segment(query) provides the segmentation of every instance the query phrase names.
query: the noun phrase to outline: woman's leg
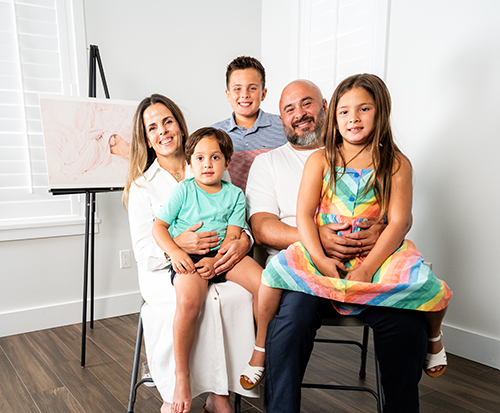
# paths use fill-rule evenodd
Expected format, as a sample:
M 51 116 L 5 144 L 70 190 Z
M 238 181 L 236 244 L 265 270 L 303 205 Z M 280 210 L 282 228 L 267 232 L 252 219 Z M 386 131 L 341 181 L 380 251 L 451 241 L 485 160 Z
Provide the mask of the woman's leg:
M 190 379 L 189 364 L 190 354 L 196 331 L 196 326 L 201 307 L 205 300 L 207 292 L 207 281 L 201 278 L 196 272 L 192 274 L 178 274 L 174 280 L 174 285 L 176 292 L 176 313 L 174 318 L 173 329 L 175 368 L 175 386 L 172 407 L 173 412 L 180 413 L 186 413 L 190 411 L 191 407 L 192 399 L 190 387 Z
M 224 413 L 233 413 L 230 403 L 229 399 L 229 395 L 219 395 L 214 393 L 210 393 L 206 401 L 206 405 L 207 409 L 211 412 Z
M 428 341 L 428 354 L 436 354 L 444 348 L 441 337 L 441 327 L 447 308 L 442 310 L 437 312 L 425 312 L 424 315 L 429 325 L 429 339 L 438 338 L 440 340 L 432 341 Z M 436 372 L 441 370 L 445 366 L 440 365 L 429 369 L 430 372 Z

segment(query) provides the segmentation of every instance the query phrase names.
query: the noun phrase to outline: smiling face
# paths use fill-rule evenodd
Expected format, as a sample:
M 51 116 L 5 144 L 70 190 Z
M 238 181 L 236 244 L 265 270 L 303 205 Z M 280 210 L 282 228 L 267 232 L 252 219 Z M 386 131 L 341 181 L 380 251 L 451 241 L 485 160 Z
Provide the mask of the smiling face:
M 317 135 L 321 127 L 326 115 L 327 104 L 325 99 L 323 99 L 321 93 L 317 87 L 310 82 L 301 80 L 290 83 L 283 91 L 280 100 L 280 118 L 283 124 L 286 137 L 291 144 L 297 149 L 306 149 L 317 146 Z
M 258 112 L 261 101 L 264 100 L 267 93 L 267 89 L 263 88 L 261 76 L 257 70 L 253 68 L 236 70 L 230 76 L 228 88 L 226 91 L 227 98 L 235 114 L 236 123 L 241 126 L 246 126 L 249 121 L 253 125 L 258 116 Z
M 144 110 L 143 118 L 148 142 L 148 146 L 154 150 L 161 165 L 163 160 L 171 156 L 176 156 L 183 155 L 183 139 L 181 129 L 176 119 L 168 108 L 161 103 L 155 103 Z
M 345 143 L 356 145 L 365 145 L 371 140 L 375 126 L 375 122 L 376 108 L 374 99 L 368 91 L 363 88 L 359 88 L 355 87 L 346 92 L 339 100 L 336 109 L 336 116 L 338 128 Z
M 201 139 L 196 145 L 190 160 L 190 167 L 197 183 L 202 189 L 209 193 L 217 193 L 221 188 L 221 182 L 223 173 L 226 171 L 229 164 L 225 158 L 216 139 L 212 135 Z

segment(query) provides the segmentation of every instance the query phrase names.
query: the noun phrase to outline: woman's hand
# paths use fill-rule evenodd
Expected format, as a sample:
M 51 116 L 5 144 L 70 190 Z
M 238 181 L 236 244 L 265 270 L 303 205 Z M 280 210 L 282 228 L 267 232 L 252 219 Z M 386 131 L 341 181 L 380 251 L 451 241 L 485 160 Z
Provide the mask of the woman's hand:
M 215 274 L 219 274 L 231 270 L 247 253 L 249 249 L 250 245 L 250 241 L 248 235 L 244 232 L 242 232 L 240 239 L 232 241 L 219 250 L 218 253 L 224 256 L 214 264 Z
M 203 255 L 209 252 L 211 248 L 213 248 L 217 246 L 220 240 L 217 231 L 195 232 L 202 227 L 203 223 L 201 220 L 200 222 L 187 229 L 177 236 L 174 241 L 184 252 L 191 254 L 198 254 Z

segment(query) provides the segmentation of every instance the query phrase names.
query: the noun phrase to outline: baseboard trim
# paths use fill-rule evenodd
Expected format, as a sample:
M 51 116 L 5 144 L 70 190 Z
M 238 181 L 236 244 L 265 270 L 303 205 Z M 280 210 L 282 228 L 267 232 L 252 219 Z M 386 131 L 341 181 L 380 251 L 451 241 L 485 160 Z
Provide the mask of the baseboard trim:
M 500 370 L 500 340 L 475 333 L 451 326 L 443 325 L 444 342 L 447 352 Z
M 75 302 L 62 303 L 41 307 L 5 312 L 0 314 L 0 337 L 63 326 L 82 322 L 82 301 L 73 301 Z M 130 314 L 139 311 L 142 300 L 140 292 L 133 292 L 125 294 L 102 297 L 96 297 L 94 300 L 94 320 L 96 320 Z M 90 305 L 90 301 L 87 306 L 89 311 Z

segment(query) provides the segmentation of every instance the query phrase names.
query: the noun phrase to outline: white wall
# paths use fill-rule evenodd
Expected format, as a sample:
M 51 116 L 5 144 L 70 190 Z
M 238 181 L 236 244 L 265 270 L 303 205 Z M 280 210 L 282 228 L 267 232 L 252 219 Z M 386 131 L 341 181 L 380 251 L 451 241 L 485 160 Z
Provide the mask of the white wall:
M 260 57 L 261 1 L 223 0 L 211 1 L 197 0 L 182 2 L 159 0 L 134 1 L 110 0 L 84 0 L 87 45 L 98 44 L 111 97 L 116 99 L 139 100 L 153 93 L 162 93 L 172 98 L 184 110 L 190 131 L 230 116 L 231 110 L 224 93 L 226 65 L 236 56 L 246 54 Z M 0 291 L 0 336 L 81 322 L 84 236 L 65 237 L 0 243 L 0 277 L 2 284 Z M 121 193 L 97 194 L 98 214 L 101 220 L 100 231 L 96 236 L 96 317 L 100 318 L 138 311 L 140 305 L 135 262 L 130 269 L 119 269 L 119 250 L 131 249 L 127 215 L 121 205 Z M 99 83 L 99 97 L 104 96 Z
M 444 329 L 446 347 L 453 353 L 500 368 L 500 298 L 500 271 L 496 263 L 499 251 L 500 222 L 497 217 L 500 203 L 500 180 L 498 173 L 500 146 L 500 132 L 497 126 L 499 117 L 497 107 L 500 94 L 500 27 L 497 20 L 500 15 L 500 2 L 493 0 L 421 0 L 417 1 L 393 0 L 391 6 L 387 75 L 387 82 L 393 98 L 393 124 L 398 143 L 413 163 L 415 174 L 414 205 L 414 225 L 409 235 L 428 261 L 432 262 L 434 273 L 449 284 L 454 293 L 445 322 L 449 328 Z

